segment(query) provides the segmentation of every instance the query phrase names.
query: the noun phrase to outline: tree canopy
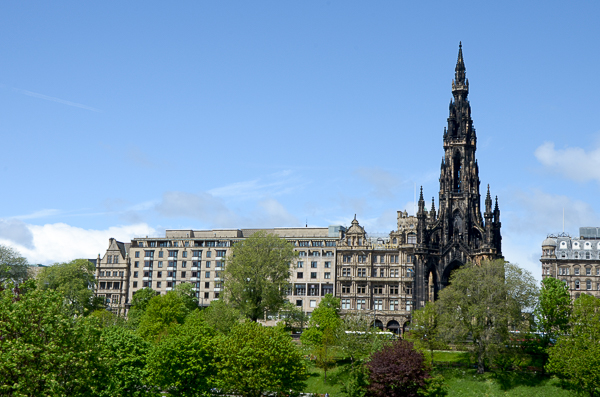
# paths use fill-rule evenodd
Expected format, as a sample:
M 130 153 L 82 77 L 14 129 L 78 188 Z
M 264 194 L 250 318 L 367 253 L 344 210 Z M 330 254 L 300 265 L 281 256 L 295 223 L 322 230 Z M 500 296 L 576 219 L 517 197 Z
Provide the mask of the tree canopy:
M 10 247 L 0 245 L 0 285 L 9 282 L 21 283 L 29 278 L 28 271 L 28 261 L 17 251 Z
M 264 317 L 264 312 L 277 313 L 284 304 L 289 283 L 289 276 L 290 264 L 296 256 L 291 243 L 272 234 L 268 234 L 263 231 L 258 231 L 247 239 L 234 244 L 231 254 L 226 259 L 224 290 L 226 301 L 254 322 Z
M 160 335 L 165 333 L 170 325 L 175 324 L 183 324 L 187 315 L 191 312 L 189 302 L 184 295 L 175 290 L 171 290 L 164 295 L 158 295 L 151 298 L 147 305 L 146 309 L 140 319 L 137 331 L 144 339 L 152 341 Z

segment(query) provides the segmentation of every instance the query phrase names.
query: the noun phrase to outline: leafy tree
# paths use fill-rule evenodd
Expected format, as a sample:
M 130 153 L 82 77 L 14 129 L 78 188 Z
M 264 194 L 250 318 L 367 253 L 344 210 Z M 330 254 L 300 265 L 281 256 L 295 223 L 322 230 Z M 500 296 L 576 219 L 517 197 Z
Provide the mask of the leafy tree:
M 170 325 L 175 324 L 183 324 L 186 317 L 191 311 L 184 297 L 178 291 L 173 290 L 164 295 L 159 295 L 154 297 L 148 302 L 147 307 L 139 322 L 139 326 L 137 330 L 140 336 L 147 340 L 153 340 L 160 335 L 165 333 Z
M 530 273 L 513 264 L 505 263 L 502 259 L 493 261 L 482 261 L 481 265 L 468 264 L 454 271 L 450 280 L 450 285 L 441 291 L 437 302 L 439 334 L 453 342 L 463 342 L 469 337 L 472 341 L 470 347 L 477 359 L 479 373 L 483 373 L 487 364 L 506 346 L 509 339 L 509 326 L 529 330 L 523 315 L 524 311 L 533 308 L 537 294 L 537 288 L 534 280 Z
M 228 305 L 222 300 L 213 300 L 207 308 L 202 311 L 202 314 L 206 324 L 220 334 L 228 334 L 232 327 L 240 321 L 242 317 L 239 311 Z
M 17 288 L 6 288 L 0 291 L 0 395 L 17 396 L 84 396 L 95 395 L 97 391 L 97 379 L 102 378 L 102 367 L 99 362 L 100 327 L 96 319 L 88 317 L 75 317 L 65 307 L 64 296 L 57 291 L 36 289 L 33 281 L 29 281 Z
M 184 304 L 190 311 L 194 310 L 198 308 L 198 298 L 196 297 L 196 293 L 193 289 L 193 285 L 190 283 L 182 283 L 175 286 L 174 290 L 179 296 L 182 300 Z
M 335 356 L 335 350 L 334 352 L 335 342 L 334 332 L 331 328 L 326 328 L 322 334 L 321 341 L 319 345 L 313 348 L 313 352 L 315 356 L 315 366 L 320 369 L 324 371 L 324 382 L 326 385 L 327 379 L 327 371 L 335 366 L 336 361 Z
M 300 351 L 282 326 L 272 327 L 264 327 L 254 322 L 243 322 L 235 325 L 227 336 L 222 339 L 217 348 L 218 366 L 218 384 L 222 391 L 249 397 L 261 397 L 265 392 L 278 393 L 289 393 L 289 391 L 299 391 L 303 386 L 303 382 L 307 377 L 305 363 Z
M 446 394 L 440 381 L 431 382 L 431 376 L 427 371 L 423 353 L 414 349 L 412 343 L 404 340 L 399 340 L 372 355 L 371 360 L 366 364 L 369 374 L 369 394 L 374 397 L 413 397 L 426 395 L 435 396 L 442 396 Z
M 543 350 L 542 356 L 545 362 L 547 357 L 546 349 L 561 335 L 566 334 L 569 330 L 569 325 L 572 308 L 572 304 L 567 284 L 560 280 L 550 277 L 542 279 L 542 286 L 539 297 L 539 301 L 535 311 L 535 317 L 537 328 L 540 333 L 539 339 L 540 345 Z
M 0 245 L 0 285 L 3 285 L 9 282 L 13 282 L 18 283 L 23 282 L 29 278 L 28 271 L 28 262 L 19 252 L 10 247 Z
M 308 346 L 314 346 L 318 348 L 321 346 L 324 332 L 328 329 L 335 333 L 337 332 L 341 324 L 340 312 L 340 299 L 330 294 L 326 294 L 322 299 L 317 307 L 313 312 L 308 323 L 308 327 L 303 333 L 301 337 L 302 343 Z
M 439 339 L 438 332 L 438 314 L 434 303 L 428 301 L 424 307 L 412 313 L 411 319 L 412 321 L 411 330 L 408 337 L 416 346 L 426 350 L 429 350 L 431 358 L 431 365 L 433 368 L 434 362 L 434 350 L 442 348 L 446 345 Z
M 227 259 L 224 274 L 224 293 L 227 301 L 244 315 L 253 321 L 263 317 L 265 312 L 277 313 L 284 304 L 289 283 L 289 273 L 290 264 L 296 255 L 290 242 L 260 230 L 247 239 L 236 243 L 233 247 L 231 255 Z
M 285 303 L 280 312 L 280 314 L 286 329 L 292 331 L 297 331 L 302 330 L 304 326 L 308 321 L 309 319 L 302 309 L 290 302 L 285 302 Z
M 214 385 L 216 373 L 215 360 L 215 350 L 217 343 L 215 339 L 215 332 L 203 321 L 200 311 L 194 311 L 186 319 L 184 325 L 174 324 L 169 328 L 168 337 L 162 338 L 152 347 L 148 359 L 148 370 L 150 374 L 149 378 L 151 382 L 158 385 L 171 396 L 184 397 L 190 396 L 206 395 Z
M 572 327 L 569 333 L 560 335 L 555 346 L 549 348 L 549 359 L 546 369 L 555 374 L 575 390 L 583 391 L 591 397 L 600 395 L 600 300 L 587 294 L 583 294 L 574 302 L 571 320 Z
M 97 395 L 101 397 L 123 397 L 156 396 L 160 395 L 157 388 L 148 383 L 148 376 L 146 364 L 150 343 L 146 341 L 129 329 L 118 326 L 110 326 L 102 330 L 100 349 L 100 356 L 106 371 Z
M 39 289 L 46 289 L 55 290 L 63 295 L 72 313 L 80 315 L 87 315 L 95 310 L 103 307 L 102 301 L 94 296 L 93 287 L 95 284 L 94 270 L 94 265 L 86 259 L 77 259 L 70 262 L 56 264 L 42 269 L 37 278 L 37 284 Z
M 340 348 L 340 352 L 345 358 L 349 358 L 353 364 L 361 362 L 391 342 L 388 338 L 382 338 L 378 329 L 372 326 L 372 316 L 367 315 L 362 311 L 355 311 L 357 312 L 345 314 L 337 331 L 336 336 L 337 343 Z
M 117 315 L 106 309 L 99 309 L 92 312 L 90 316 L 97 319 L 100 325 L 104 328 L 115 326 L 121 326 L 125 325 L 125 321 L 122 317 Z
M 149 303 L 152 298 L 160 293 L 150 288 L 144 288 L 135 292 L 132 298 L 131 305 L 128 314 L 128 321 L 133 328 L 137 328 L 142 316 L 145 312 Z

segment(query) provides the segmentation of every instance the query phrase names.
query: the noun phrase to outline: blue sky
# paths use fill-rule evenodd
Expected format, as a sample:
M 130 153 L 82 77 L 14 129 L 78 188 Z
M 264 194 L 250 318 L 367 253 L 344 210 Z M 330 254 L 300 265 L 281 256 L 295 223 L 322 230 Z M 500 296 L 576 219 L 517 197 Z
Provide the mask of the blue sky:
M 368 232 L 388 232 L 395 228 L 397 210 L 413 210 L 414 185 L 422 185 L 428 201 L 437 196 L 442 144 L 459 41 L 463 43 L 473 117 L 478 136 L 478 156 L 482 189 L 489 183 L 501 206 L 505 257 L 529 269 L 539 278 L 540 243 L 548 233 L 561 232 L 564 207 L 566 231 L 577 236 L 579 226 L 600 226 L 600 217 L 596 207 L 600 177 L 600 27 L 598 2 L 496 2 L 301 1 L 141 2 L 4 2 L 0 8 L 0 131 L 3 137 L 0 176 L 5 188 L 0 203 L 0 243 L 16 247 L 32 262 L 47 263 L 94 256 L 107 248 L 109 236 L 125 241 L 137 235 L 162 235 L 165 229 L 202 228 L 348 225 L 355 213 Z

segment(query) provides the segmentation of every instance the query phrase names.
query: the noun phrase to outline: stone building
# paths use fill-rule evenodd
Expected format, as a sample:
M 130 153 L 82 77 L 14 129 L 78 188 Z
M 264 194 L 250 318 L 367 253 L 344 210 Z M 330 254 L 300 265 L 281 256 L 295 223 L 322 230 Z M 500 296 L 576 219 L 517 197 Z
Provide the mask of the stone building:
M 572 300 L 576 299 L 582 292 L 600 298 L 600 228 L 594 227 L 580 227 L 580 238 L 573 238 L 564 232 L 557 235 L 549 235 L 542 243 L 542 255 L 540 259 L 542 266 L 542 278 L 553 277 L 563 281 L 568 285 Z

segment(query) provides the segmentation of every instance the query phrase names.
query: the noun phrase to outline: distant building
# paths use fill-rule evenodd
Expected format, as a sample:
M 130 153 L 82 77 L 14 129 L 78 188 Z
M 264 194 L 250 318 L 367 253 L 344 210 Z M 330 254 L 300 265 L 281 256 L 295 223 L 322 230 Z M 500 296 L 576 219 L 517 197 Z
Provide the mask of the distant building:
M 580 227 L 579 232 L 579 238 L 573 238 L 565 233 L 550 235 L 542 242 L 542 255 L 540 259 L 542 266 L 542 278 L 553 277 L 562 280 L 568 285 L 572 300 L 576 299 L 582 292 L 600 298 L 600 228 L 594 227 Z

